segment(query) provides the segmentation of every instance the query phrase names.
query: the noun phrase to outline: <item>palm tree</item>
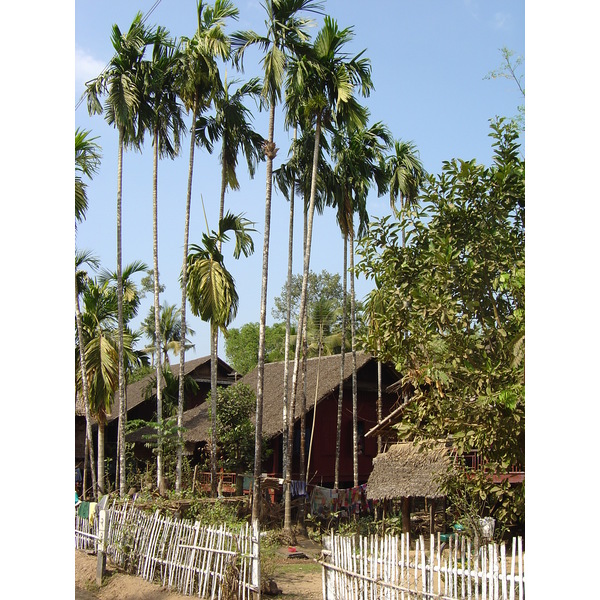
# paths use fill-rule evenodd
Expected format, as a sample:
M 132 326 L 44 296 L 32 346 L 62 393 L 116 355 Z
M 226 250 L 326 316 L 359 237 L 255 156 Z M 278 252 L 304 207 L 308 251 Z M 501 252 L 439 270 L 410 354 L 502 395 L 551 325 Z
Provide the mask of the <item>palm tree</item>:
M 413 208 L 417 202 L 419 190 L 427 174 L 418 156 L 418 151 L 414 143 L 400 140 L 394 142 L 393 153 L 386 158 L 387 176 L 389 181 L 390 205 L 396 217 L 403 215 L 404 210 Z M 403 226 L 402 231 L 402 246 L 405 247 L 405 231 Z M 400 196 L 400 212 L 396 208 L 396 201 Z
M 264 72 L 262 95 L 264 103 L 269 106 L 269 120 L 268 139 L 263 146 L 266 157 L 266 186 L 261 293 L 257 381 L 257 402 L 255 428 L 255 462 L 254 471 L 252 517 L 253 526 L 257 531 L 260 511 L 260 478 L 262 462 L 262 420 L 264 384 L 265 341 L 267 302 L 268 270 L 273 161 L 277 153 L 277 148 L 274 142 L 274 121 L 276 104 L 280 101 L 285 71 L 290 53 L 298 52 L 309 38 L 305 30 L 313 21 L 299 16 L 301 12 L 318 13 L 322 12 L 322 3 L 314 0 L 265 0 L 263 6 L 267 14 L 267 34 L 262 36 L 252 31 L 237 32 L 232 35 L 232 46 L 236 48 L 235 61 L 243 68 L 244 51 L 251 46 L 258 45 L 265 53 L 262 61 Z
M 294 208 L 294 193 L 297 192 L 303 198 L 304 228 L 303 240 L 306 240 L 307 211 L 310 195 L 314 141 L 314 134 L 308 123 L 302 130 L 298 139 L 298 125 L 288 113 L 285 125 L 294 125 L 294 140 L 290 148 L 291 158 L 274 171 L 274 178 L 281 192 L 290 198 L 290 211 L 288 249 L 288 264 L 286 322 L 283 392 L 283 442 L 282 446 L 283 462 L 283 472 L 287 473 L 288 449 L 289 441 L 293 435 L 293 428 L 295 409 L 295 400 L 291 403 L 289 397 L 289 351 L 291 343 L 295 343 L 296 337 L 291 335 L 291 302 Z M 326 204 L 325 197 L 327 186 L 325 182 L 331 177 L 331 168 L 324 155 L 329 148 L 325 139 L 320 145 L 317 188 L 316 211 L 322 213 Z M 301 450 L 301 480 L 304 466 L 304 455 Z M 304 409 L 300 416 L 304 419 Z M 297 116 L 299 122 L 302 116 Z
M 170 350 L 177 356 L 182 352 L 184 345 L 186 350 L 195 347 L 187 340 L 188 335 L 193 336 L 196 332 L 188 327 L 184 336 L 182 331 L 181 314 L 181 310 L 176 305 L 166 304 L 161 306 L 160 319 L 160 333 L 161 346 L 159 349 L 156 344 L 156 336 L 154 312 L 154 306 L 150 307 L 148 315 L 141 324 L 142 331 L 151 341 L 151 345 L 145 348 L 145 351 L 150 353 L 161 352 L 164 360 L 164 364 L 170 364 L 168 353 Z
M 226 76 L 223 84 L 215 92 L 214 96 L 215 116 L 207 120 L 205 125 L 206 135 L 211 143 L 221 138 L 221 149 L 220 158 L 222 171 L 219 216 L 219 221 L 223 218 L 226 192 L 228 187 L 235 190 L 240 189 L 236 171 L 239 151 L 244 154 L 250 175 L 254 176 L 256 165 L 263 157 L 262 148 L 264 141 L 261 135 L 254 131 L 251 125 L 252 115 L 248 109 L 243 103 L 245 98 L 253 97 L 258 98 L 260 94 L 261 88 L 258 78 L 254 78 L 241 86 L 234 93 L 230 93 L 230 84 Z M 210 342 L 218 356 L 218 327 L 211 333 L 215 338 Z M 219 242 L 219 252 L 222 244 Z
M 75 213 L 76 223 L 84 220 L 88 205 L 88 201 L 86 189 L 86 184 L 83 179 L 83 176 L 91 179 L 93 175 L 97 173 L 101 157 L 100 147 L 95 141 L 98 137 L 90 138 L 90 131 L 77 128 L 75 132 Z
M 105 494 L 104 449 L 104 429 L 106 421 L 106 413 L 110 411 L 114 392 L 118 387 L 118 341 L 115 337 L 116 315 L 117 304 L 114 292 L 106 283 L 100 284 L 90 280 L 83 294 L 82 336 L 78 346 L 78 355 L 84 354 L 85 359 L 83 363 L 76 357 L 77 390 L 81 393 L 84 384 L 89 388 L 90 407 L 98 422 L 98 452 L 97 456 L 98 490 L 100 494 Z M 85 370 L 81 367 L 85 364 Z
M 297 126 L 295 124 L 291 151 L 293 157 L 274 172 L 274 177 L 277 184 L 284 195 L 288 197 L 289 203 L 288 250 L 288 266 L 286 287 L 287 291 L 286 322 L 284 348 L 283 403 L 282 417 L 283 427 L 282 445 L 283 465 L 283 473 L 287 473 L 287 449 L 289 441 L 288 429 L 289 419 L 288 413 L 289 405 L 289 392 L 288 388 L 289 374 L 289 354 L 291 335 L 291 289 L 293 270 L 293 241 L 294 219 L 294 193 L 296 172 L 294 164 L 295 154 L 295 148 L 297 141 Z
M 141 11 L 134 19 L 127 33 L 122 33 L 117 25 L 113 25 L 111 39 L 115 54 L 104 71 L 94 80 L 86 84 L 86 93 L 89 114 L 101 114 L 106 110 L 106 120 L 118 130 L 117 208 L 117 290 L 119 343 L 118 341 L 119 441 L 121 452 L 119 459 L 121 467 L 120 478 L 124 482 L 125 451 L 124 436 L 126 416 L 124 363 L 122 265 L 122 242 L 121 227 L 123 150 L 127 147 L 139 148 L 143 135 L 143 128 L 139 119 L 139 107 L 142 94 L 141 89 L 143 70 L 141 65 L 145 49 L 149 39 L 149 32 L 143 24 Z M 101 106 L 100 98 L 106 95 L 107 99 L 105 109 Z M 121 496 L 125 493 L 124 483 L 120 487 Z
M 146 101 L 140 105 L 148 110 L 148 114 L 142 115 L 152 133 L 153 143 L 153 262 L 154 284 L 154 310 L 156 346 L 161 348 L 158 253 L 158 166 L 159 158 L 167 157 L 172 159 L 178 154 L 180 133 L 184 127 L 181 115 L 181 108 L 178 104 L 175 83 L 175 66 L 179 58 L 167 30 L 159 26 L 152 38 L 153 48 L 151 61 L 144 61 L 146 74 L 144 94 Z M 157 463 L 157 488 L 162 491 L 164 486 L 163 475 L 162 420 L 162 385 L 157 387 L 157 412 L 158 434 Z M 159 380 L 162 372 L 161 363 L 161 353 L 156 354 L 156 376 Z
M 325 17 L 323 28 L 319 31 L 309 52 L 294 61 L 290 67 L 288 78 L 288 110 L 293 114 L 302 114 L 315 123 L 315 137 L 311 181 L 311 189 L 307 219 L 307 228 L 304 257 L 302 290 L 301 294 L 299 318 L 297 330 L 300 339 L 302 335 L 305 317 L 312 234 L 312 224 L 314 215 L 317 187 L 317 171 L 320 143 L 323 121 L 336 120 L 347 123 L 349 128 L 363 125 L 366 120 L 365 112 L 356 101 L 354 94 L 355 87 L 359 87 L 362 95 L 368 95 L 372 87 L 369 60 L 361 57 L 363 52 L 349 59 L 343 51 L 343 46 L 353 38 L 352 28 L 340 30 L 334 20 L 329 17 Z M 296 343 L 292 383 L 292 403 L 294 403 L 299 369 L 299 354 L 302 343 Z M 286 503 L 284 527 L 286 531 L 291 531 L 291 497 L 286 494 Z M 288 469 L 290 461 L 288 457 Z
M 230 232 L 234 233 L 236 240 L 234 258 L 238 259 L 242 252 L 247 258 L 255 249 L 249 232 L 255 231 L 251 228 L 252 223 L 240 215 L 234 215 L 228 212 L 219 222 L 218 231 L 203 234 L 201 246 L 191 244 L 187 268 L 188 274 L 187 285 L 191 311 L 204 321 L 210 323 L 211 337 L 211 491 L 214 498 L 217 492 L 217 455 L 216 424 L 217 358 L 215 342 L 216 332 L 220 329 L 224 332 L 237 313 L 239 299 L 232 274 L 226 269 L 220 247 L 223 241 L 228 241 Z
M 137 315 L 141 301 L 141 299 L 137 285 L 133 280 L 134 275 L 148 271 L 148 267 L 144 262 L 137 260 L 124 266 L 120 279 L 121 285 L 121 311 L 123 326 L 123 332 L 128 335 L 131 348 L 123 347 L 123 399 L 122 403 L 124 415 L 121 422 L 125 428 L 127 413 L 127 401 L 126 390 L 127 386 L 128 354 L 132 352 L 133 344 L 135 336 L 128 330 L 128 323 Z M 117 442 L 117 482 L 121 493 L 121 482 L 125 476 L 125 438 L 119 430 Z M 117 288 L 115 292 L 118 297 L 118 287 L 119 279 L 117 273 L 103 268 L 98 274 L 98 284 L 116 284 Z M 138 362 L 136 357 L 133 363 Z M 121 415 L 121 407 L 118 414 Z
M 197 123 L 199 115 L 208 108 L 212 100 L 213 90 L 218 89 L 220 82 L 216 60 L 217 56 L 225 60 L 229 55 L 230 43 L 223 30 L 226 18 L 237 18 L 238 10 L 230 0 L 216 0 L 214 7 L 204 5 L 202 1 L 197 2 L 197 31 L 191 39 L 183 37 L 181 46 L 180 61 L 177 69 L 180 97 L 187 111 L 192 111 L 192 117 L 184 230 L 183 259 L 181 279 L 182 296 L 181 309 L 181 330 L 186 331 L 187 285 L 187 267 L 194 153 L 196 144 L 206 142 L 202 135 L 197 135 Z M 178 432 L 176 479 L 176 490 L 181 492 L 183 445 L 183 419 L 184 399 L 185 345 L 180 354 L 180 374 L 177 418 Z
M 86 263 L 96 269 L 99 265 L 99 260 L 88 252 L 84 252 L 76 251 L 75 266 L 75 305 L 76 317 L 77 339 L 79 346 L 79 359 L 82 371 L 87 373 L 87 367 L 85 357 L 85 345 L 83 335 L 83 325 L 80 307 L 79 298 L 87 286 L 88 277 L 86 273 L 81 270 L 81 266 Z M 91 421 L 91 409 L 89 389 L 87 379 L 82 377 L 81 393 L 84 403 L 86 426 L 86 436 L 84 462 L 83 485 L 83 491 L 87 490 L 87 474 L 88 466 L 90 467 L 92 482 L 92 495 L 97 500 L 97 485 Z
M 214 102 L 216 115 L 207 122 L 206 128 L 212 141 L 221 138 L 221 149 L 220 158 L 222 170 L 219 219 L 223 219 L 225 195 L 228 187 L 234 190 L 239 190 L 239 184 L 236 171 L 240 150 L 245 157 L 250 177 L 254 176 L 257 164 L 264 158 L 263 149 L 264 140 L 262 136 L 252 129 L 252 115 L 248 108 L 243 103 L 246 98 L 258 98 L 261 92 L 261 86 L 258 78 L 254 78 L 240 86 L 232 95 L 229 87 L 237 81 L 228 82 L 226 76 L 222 87 L 216 91 Z
M 90 132 L 77 128 L 75 132 L 75 225 L 85 219 L 88 206 L 86 187 L 83 177 L 91 178 L 97 171 L 101 160 L 100 146 L 95 142 L 97 138 L 89 138 Z M 83 290 L 84 281 L 87 277 L 80 270 L 81 265 L 86 263 L 96 268 L 99 264 L 98 260 L 88 252 L 76 252 L 75 271 L 75 304 L 77 335 L 80 346 L 80 360 L 85 372 L 85 357 L 83 348 L 82 327 L 79 297 Z M 88 466 L 88 452 L 91 466 L 92 488 L 93 497 L 97 499 L 97 485 L 94 464 L 94 455 L 90 414 L 90 403 L 87 382 L 84 377 L 82 388 L 82 394 L 84 405 L 86 424 L 86 435 L 84 463 L 83 486 L 84 492 L 87 487 L 86 483 Z
M 360 225 L 359 235 L 363 232 L 368 221 L 366 202 L 369 189 L 373 182 L 377 184 L 379 193 L 383 192 L 387 181 L 383 155 L 383 151 L 391 144 L 391 136 L 387 128 L 379 122 L 368 128 L 348 129 L 343 127 L 334 138 L 333 147 L 334 151 L 336 182 L 335 196 L 338 210 L 338 221 L 344 237 L 344 298 L 346 293 L 347 248 L 349 243 L 350 264 L 349 269 L 352 276 L 350 282 L 352 369 L 353 435 L 353 472 L 354 486 L 358 486 L 358 420 L 356 358 L 356 302 L 354 286 L 354 213 L 358 212 Z M 336 442 L 336 488 L 339 481 L 339 453 L 341 437 L 341 419 L 342 393 L 338 401 L 338 422 Z M 343 369 L 340 381 L 340 393 L 343 388 Z M 345 313 L 346 305 L 345 299 L 343 307 Z

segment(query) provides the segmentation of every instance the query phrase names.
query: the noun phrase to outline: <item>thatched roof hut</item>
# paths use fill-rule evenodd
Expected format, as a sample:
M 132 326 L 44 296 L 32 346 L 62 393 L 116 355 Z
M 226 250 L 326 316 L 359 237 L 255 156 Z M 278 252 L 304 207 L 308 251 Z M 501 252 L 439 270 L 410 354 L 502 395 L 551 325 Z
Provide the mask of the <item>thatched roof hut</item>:
M 402 525 L 404 533 L 410 531 L 410 498 L 426 498 L 431 500 L 429 524 L 430 532 L 434 533 L 435 519 L 435 500 L 444 496 L 441 486 L 441 479 L 452 467 L 448 448 L 443 444 L 428 445 L 409 443 L 396 443 L 386 452 L 377 456 L 374 460 L 373 469 L 367 482 L 367 498 L 382 500 L 402 499 Z
M 451 467 L 451 462 L 448 450 L 444 444 L 438 444 L 432 447 L 410 443 L 399 443 L 390 447 L 388 451 L 378 456 L 374 459 L 373 469 L 370 475 L 367 486 L 367 498 L 383 500 L 414 497 L 431 498 L 440 498 L 444 496 L 440 486 L 440 479 Z

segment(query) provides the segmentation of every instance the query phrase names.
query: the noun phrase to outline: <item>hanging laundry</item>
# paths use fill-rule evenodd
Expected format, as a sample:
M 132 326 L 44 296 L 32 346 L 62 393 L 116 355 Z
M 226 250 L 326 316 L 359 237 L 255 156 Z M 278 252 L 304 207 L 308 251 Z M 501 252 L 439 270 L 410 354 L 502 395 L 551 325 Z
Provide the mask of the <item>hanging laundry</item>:
M 96 514 L 98 503 L 94 502 L 90 502 L 89 511 L 89 521 L 90 525 L 93 525 Z
M 86 501 L 82 501 L 78 509 L 78 516 L 85 519 L 89 519 L 89 509 L 90 503 Z
M 299 497 L 304 497 L 307 495 L 306 490 L 306 485 L 304 481 L 300 480 L 291 480 L 290 487 L 292 498 Z
M 321 516 L 325 515 L 331 512 L 332 504 L 332 489 L 318 486 L 315 486 L 311 496 L 311 511 L 314 516 L 320 515 Z

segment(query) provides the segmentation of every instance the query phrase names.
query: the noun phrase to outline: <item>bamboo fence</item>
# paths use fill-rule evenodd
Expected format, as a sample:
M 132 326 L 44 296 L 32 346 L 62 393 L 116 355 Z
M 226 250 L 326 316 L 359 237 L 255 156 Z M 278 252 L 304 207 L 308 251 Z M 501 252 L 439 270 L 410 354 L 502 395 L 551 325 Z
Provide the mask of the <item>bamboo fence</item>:
M 240 531 L 233 532 L 223 525 L 219 527 L 202 526 L 200 522 L 160 515 L 159 511 L 149 514 L 126 504 L 118 508 L 114 506 L 108 511 L 107 554 L 115 564 L 149 581 L 158 582 L 164 587 L 184 595 L 227 600 L 234 597 L 240 600 L 250 599 L 252 593 L 258 590 L 258 583 L 252 581 L 252 562 L 258 560 L 258 553 L 252 552 L 253 538 L 248 524 Z M 75 548 L 97 550 L 97 523 L 90 525 L 86 520 L 76 516 L 75 531 Z
M 522 538 L 512 538 L 512 553 L 507 553 L 505 542 L 500 545 L 489 543 L 476 550 L 468 539 L 461 537 L 457 542 L 451 539 L 447 548 L 442 548 L 439 537 L 431 536 L 428 545 L 421 535 L 412 546 L 408 534 L 400 536 L 343 537 L 333 534 L 324 540 L 323 560 L 319 561 L 323 568 L 323 599 L 328 600 L 411 600 L 415 598 L 447 600 L 524 600 L 524 558 Z

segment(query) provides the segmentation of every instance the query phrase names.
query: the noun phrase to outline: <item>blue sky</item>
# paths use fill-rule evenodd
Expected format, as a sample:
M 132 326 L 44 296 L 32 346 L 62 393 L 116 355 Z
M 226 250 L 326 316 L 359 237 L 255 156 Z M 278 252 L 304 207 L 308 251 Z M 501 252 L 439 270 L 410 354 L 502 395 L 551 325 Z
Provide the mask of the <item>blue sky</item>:
M 385 0 L 369 3 L 359 0 L 327 0 L 326 11 L 337 20 L 340 27 L 353 26 L 355 37 L 347 49 L 354 54 L 364 49 L 371 60 L 375 90 L 365 102 L 371 111 L 371 122 L 384 121 L 396 138 L 415 141 L 427 171 L 438 174 L 443 160 L 457 157 L 489 163 L 491 152 L 488 138 L 489 118 L 514 115 L 521 100 L 516 84 L 503 79 L 487 80 L 483 77 L 502 62 L 499 48 L 506 47 L 524 56 L 524 1 L 520 0 L 442 0 L 421 2 Z M 115 221 L 117 133 L 99 116 L 89 117 L 84 102 L 75 110 L 75 125 L 92 131 L 103 148 L 102 168 L 89 185 L 90 207 L 86 222 L 78 227 L 77 246 L 97 253 L 103 265 L 114 269 L 116 257 Z M 126 30 L 138 9 L 146 14 L 156 2 L 149 0 L 96 2 L 77 0 L 75 4 L 75 104 L 80 98 L 85 81 L 97 75 L 111 58 L 110 29 L 113 22 Z M 182 243 L 187 175 L 188 147 L 186 143 L 181 156 L 173 161 L 162 161 L 159 167 L 159 280 L 167 287 L 160 300 L 181 305 L 178 278 L 182 261 Z M 264 212 L 265 168 L 263 163 L 252 181 L 240 167 L 241 190 L 227 195 L 226 207 L 235 213 L 242 212 L 256 224 L 255 255 L 235 262 L 225 246 L 225 255 L 240 293 L 240 309 L 232 327 L 259 320 L 260 290 Z M 138 258 L 152 265 L 152 158 L 150 140 L 142 154 L 126 153 L 124 160 L 123 205 L 123 248 L 124 264 Z M 218 153 L 199 152 L 195 158 L 190 242 L 198 241 L 205 228 L 201 199 L 205 205 L 210 228 L 217 225 L 219 182 Z M 273 195 L 269 281 L 268 323 L 272 323 L 273 298 L 281 293 L 287 270 L 288 203 L 278 191 Z M 332 210 L 316 217 L 311 262 L 312 271 L 341 272 L 343 245 Z M 146 22 L 166 26 L 173 36 L 193 35 L 195 26 L 195 1 L 161 0 Z M 228 30 L 251 29 L 264 32 L 264 11 L 257 1 L 240 0 L 240 21 L 231 23 Z M 195 332 L 195 350 L 188 354 L 191 358 L 209 353 L 208 327 L 193 316 L 190 323 Z M 275 140 L 280 149 L 274 167 L 286 159 L 291 134 L 283 129 L 283 112 L 277 111 Z M 228 76 L 246 79 L 261 72 L 257 53 L 246 56 L 244 74 L 236 74 L 231 66 L 226 67 Z M 369 202 L 370 214 L 380 216 L 389 213 L 389 199 L 372 193 Z M 256 129 L 266 136 L 267 114 L 253 107 Z M 362 298 L 370 288 L 366 281 L 357 280 L 357 295 Z M 301 272 L 301 250 L 294 255 L 294 272 Z M 301 215 L 297 213 L 295 239 L 301 240 Z M 139 313 L 144 317 L 152 299 L 148 297 Z M 219 353 L 224 357 L 223 343 Z

